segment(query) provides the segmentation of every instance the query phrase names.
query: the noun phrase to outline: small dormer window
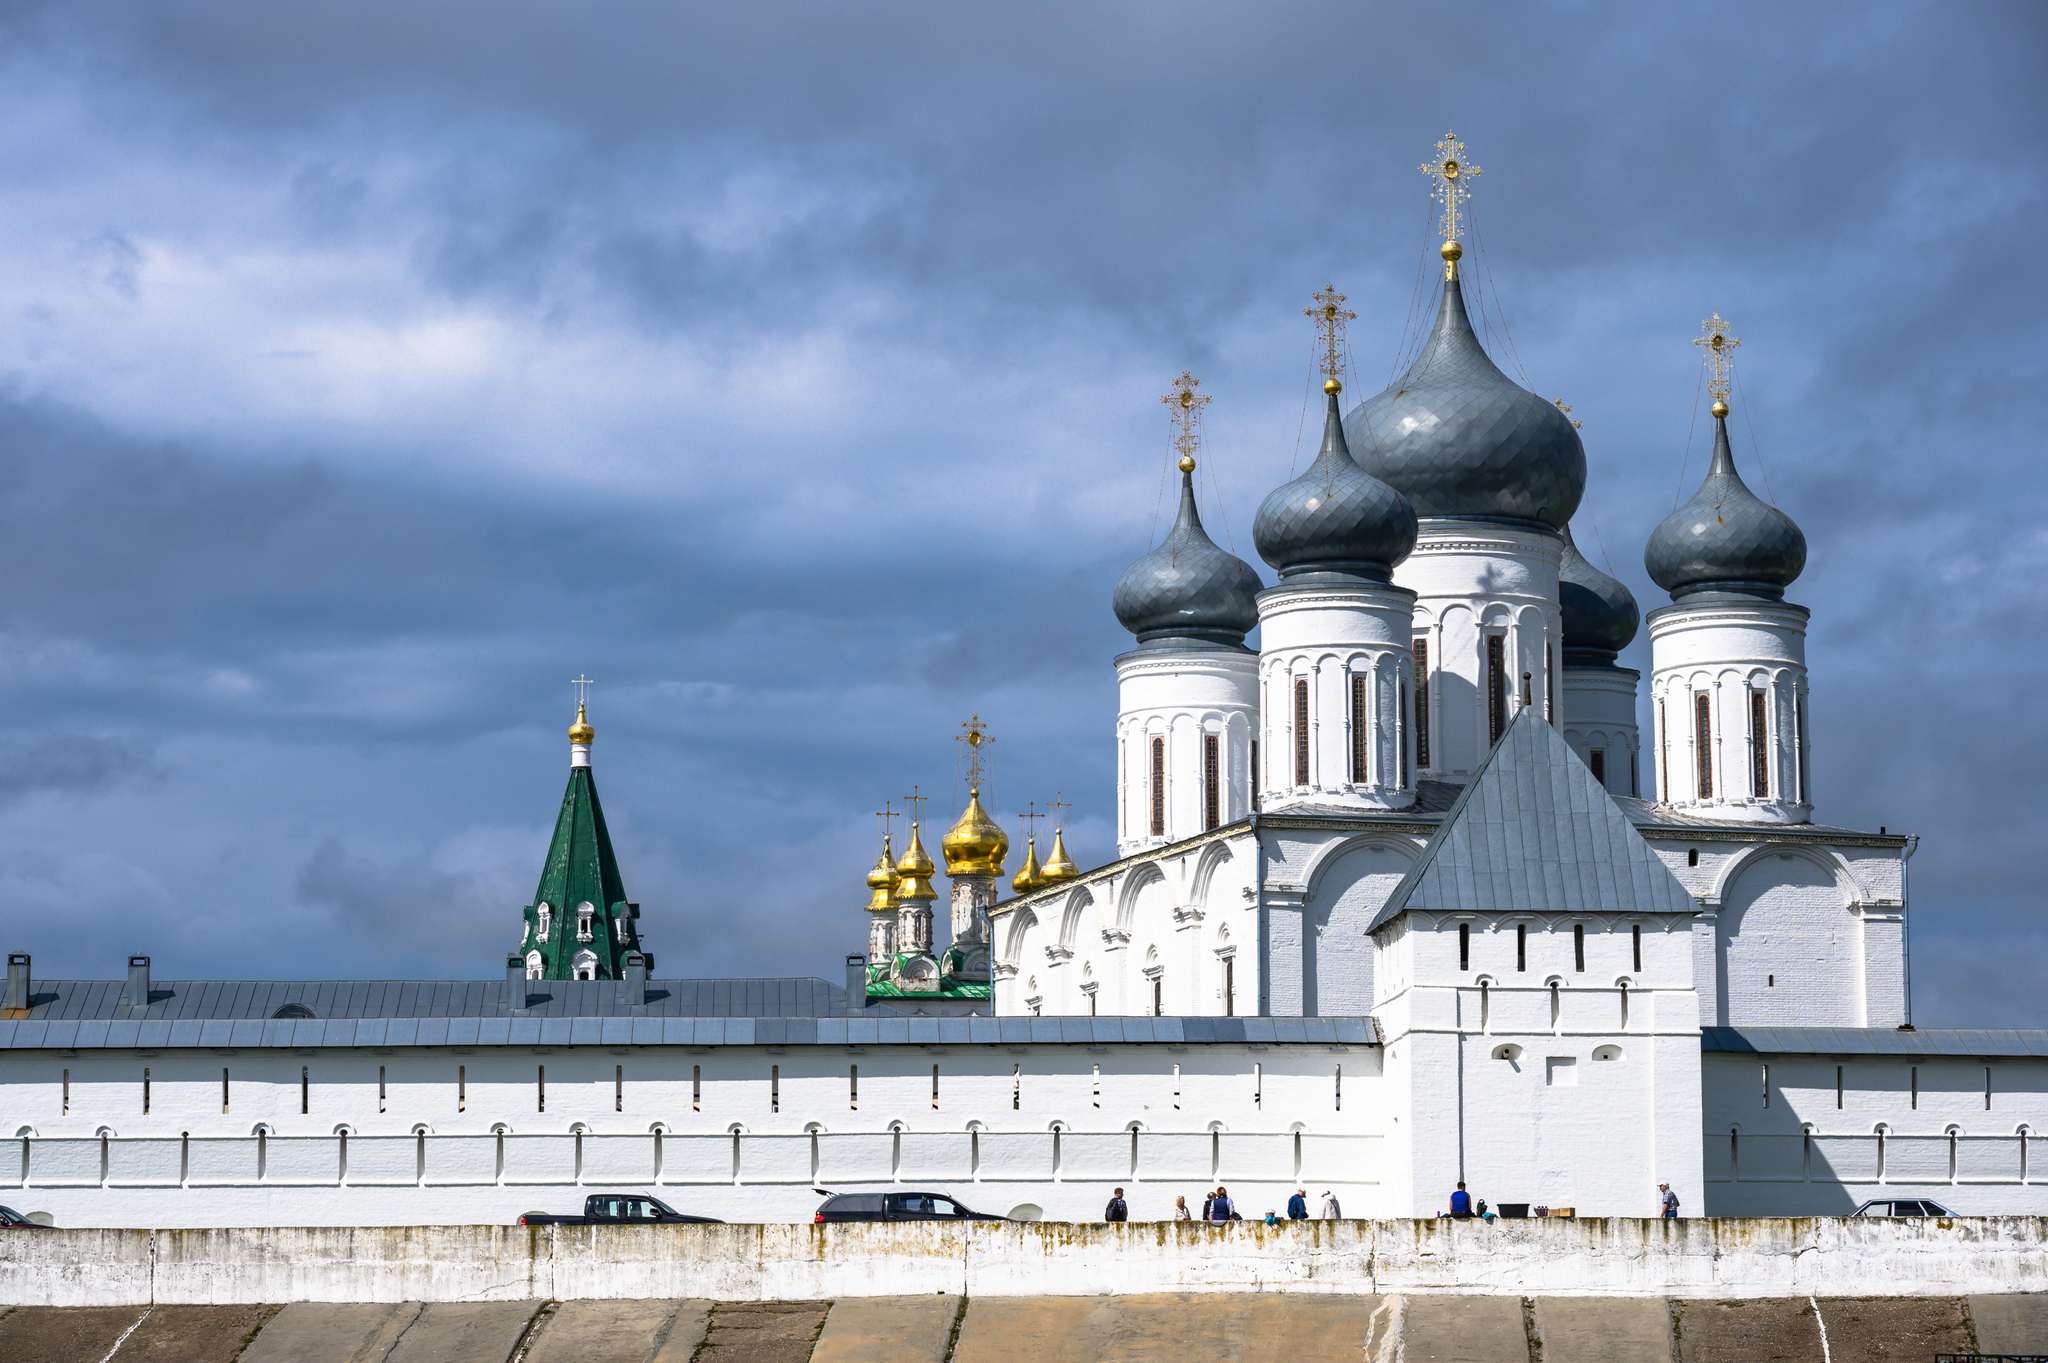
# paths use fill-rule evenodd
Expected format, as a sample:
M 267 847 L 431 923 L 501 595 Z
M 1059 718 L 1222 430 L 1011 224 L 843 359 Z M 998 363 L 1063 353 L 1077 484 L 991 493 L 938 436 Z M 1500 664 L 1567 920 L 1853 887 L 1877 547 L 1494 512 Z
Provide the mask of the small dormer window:
M 532 951 L 525 957 L 525 977 L 530 980 L 537 980 L 543 978 L 544 972 L 544 963 L 542 955 L 537 951 Z
M 549 939 L 551 925 L 551 908 L 545 901 L 538 905 L 536 910 L 537 924 L 536 941 L 540 943 L 546 943 Z
M 593 952 L 586 950 L 577 953 L 572 961 L 572 975 L 575 980 L 595 980 L 597 959 Z
M 592 940 L 593 930 L 594 906 L 586 900 L 577 906 L 577 941 L 588 942 Z

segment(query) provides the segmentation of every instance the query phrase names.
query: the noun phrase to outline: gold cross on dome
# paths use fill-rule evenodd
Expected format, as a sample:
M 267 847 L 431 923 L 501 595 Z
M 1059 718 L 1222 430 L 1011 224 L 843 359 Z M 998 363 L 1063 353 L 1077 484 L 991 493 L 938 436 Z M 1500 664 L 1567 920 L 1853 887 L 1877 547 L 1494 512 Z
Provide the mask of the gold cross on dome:
M 1702 324 L 1703 334 L 1692 342 L 1705 350 L 1705 357 L 1712 367 L 1712 376 L 1709 383 L 1709 394 L 1718 402 L 1725 402 L 1730 390 L 1730 371 L 1732 367 L 1732 351 L 1741 345 L 1740 339 L 1728 336 L 1730 324 L 1716 313 Z
M 1561 397 L 1555 397 L 1552 402 L 1568 417 L 1573 409 L 1570 404 L 1565 403 Z M 1574 419 L 1571 423 L 1574 429 L 1582 429 L 1584 422 Z
M 1322 351 L 1320 366 L 1325 376 L 1325 391 L 1332 394 L 1342 391 L 1341 375 L 1344 365 L 1345 323 L 1356 318 L 1356 313 L 1343 307 L 1347 296 L 1336 291 L 1333 283 L 1326 285 L 1325 290 L 1312 295 L 1316 305 L 1304 310 L 1304 314 L 1315 319 Z
M 891 804 L 885 801 L 885 809 L 874 814 L 882 824 L 884 831 L 884 845 L 886 845 L 892 829 L 893 819 L 902 816 L 894 811 Z
M 976 714 L 960 726 L 967 732 L 954 736 L 966 746 L 966 779 L 971 790 L 978 791 L 984 779 L 986 768 L 986 755 L 983 748 L 994 741 L 987 731 L 987 726 Z
M 909 816 L 915 824 L 918 820 L 918 806 L 927 801 L 932 797 L 925 797 L 918 793 L 920 788 L 914 784 L 912 794 L 902 797 L 909 807 Z
M 1055 801 L 1048 806 L 1054 812 L 1053 816 L 1056 829 L 1063 828 L 1064 821 L 1063 816 L 1065 811 L 1073 807 L 1071 802 L 1063 802 L 1063 791 L 1056 793 Z
M 1160 401 L 1169 406 L 1171 417 L 1179 430 L 1174 443 L 1180 455 L 1179 466 L 1183 472 L 1191 472 L 1195 466 L 1195 450 L 1199 446 L 1201 409 L 1211 401 L 1210 395 L 1196 393 L 1200 381 L 1184 370 Z
M 587 703 L 587 687 L 595 682 L 584 676 L 579 676 L 570 683 L 578 689 L 578 697 L 579 707 Z
M 1035 811 L 1035 801 L 1028 806 L 1026 814 L 1017 816 L 1027 823 L 1029 837 L 1035 838 L 1035 826 L 1036 822 L 1049 816 Z
M 1461 209 L 1470 192 L 1470 182 L 1481 173 L 1481 168 L 1466 160 L 1464 144 L 1449 131 L 1444 138 L 1436 143 L 1437 159 L 1418 168 L 1433 179 L 1433 198 L 1444 207 L 1439 229 L 1446 244 L 1456 242 L 1462 236 Z

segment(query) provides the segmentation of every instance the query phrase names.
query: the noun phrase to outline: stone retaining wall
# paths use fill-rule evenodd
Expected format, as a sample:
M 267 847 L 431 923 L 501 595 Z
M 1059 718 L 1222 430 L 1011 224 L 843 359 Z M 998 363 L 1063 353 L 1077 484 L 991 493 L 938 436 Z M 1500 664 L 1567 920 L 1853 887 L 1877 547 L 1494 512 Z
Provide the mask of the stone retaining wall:
M 67 1230 L 0 1234 L 0 1302 L 21 1305 L 189 1304 L 671 1298 L 794 1300 L 947 1292 L 981 1296 L 1081 1296 L 1147 1292 L 1458 1293 L 1716 1297 L 1949 1295 L 2048 1291 L 2048 1217 L 1881 1220 L 1845 1218 L 1528 1221 L 1524 1222 L 1354 1221 L 1212 1227 L 1195 1224 L 812 1225 L 746 1224 L 655 1228 L 463 1226 L 190 1230 Z

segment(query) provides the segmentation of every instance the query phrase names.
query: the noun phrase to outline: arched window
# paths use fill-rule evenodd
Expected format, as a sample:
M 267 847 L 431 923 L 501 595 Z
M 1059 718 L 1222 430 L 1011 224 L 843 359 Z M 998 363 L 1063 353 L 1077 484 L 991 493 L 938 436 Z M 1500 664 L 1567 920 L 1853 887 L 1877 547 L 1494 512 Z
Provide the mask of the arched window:
M 525 959 L 525 975 L 528 980 L 538 980 L 543 978 L 545 969 L 543 957 L 538 951 L 529 951 Z
M 576 909 L 577 927 L 577 941 L 588 942 L 593 940 L 594 905 L 587 901 L 578 904 Z
M 272 1019 L 312 1019 L 316 1016 L 311 1009 L 302 1004 L 288 1003 L 277 1009 L 272 1015 Z
M 597 959 L 594 953 L 586 949 L 578 952 L 572 959 L 572 977 L 577 980 L 596 980 Z
M 545 902 L 541 902 L 536 908 L 537 930 L 535 938 L 537 943 L 546 943 L 550 937 L 552 913 L 551 906 Z

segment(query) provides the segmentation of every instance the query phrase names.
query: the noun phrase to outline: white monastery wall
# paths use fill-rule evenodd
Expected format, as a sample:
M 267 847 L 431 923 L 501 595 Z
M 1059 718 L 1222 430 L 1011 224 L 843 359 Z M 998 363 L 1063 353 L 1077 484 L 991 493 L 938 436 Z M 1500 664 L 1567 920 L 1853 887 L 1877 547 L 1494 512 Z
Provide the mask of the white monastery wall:
M 1927 1196 L 1963 1216 L 2048 1211 L 2048 1165 L 2038 1134 L 2048 1127 L 2048 1059 L 1707 1053 L 1702 1064 L 1706 1209 L 1710 1215 L 1844 1215 L 1870 1199 Z
M 578 1213 L 586 1191 L 649 1187 L 682 1210 L 737 1221 L 808 1220 L 820 1199 L 814 1191 L 914 1185 L 950 1191 L 972 1207 L 1001 1214 L 1033 1206 L 1054 1219 L 1097 1219 L 1113 1185 L 1124 1185 L 1137 1217 L 1169 1217 L 1175 1194 L 1198 1198 L 1220 1179 L 1250 1216 L 1278 1207 L 1302 1180 L 1336 1192 L 1351 1215 L 1382 1214 L 1378 1049 L 1289 1044 L 1120 1047 L 760 1047 L 441 1051 L 404 1048 L 387 1053 L 17 1053 L 0 1058 L 13 1156 L 0 1165 L 8 1205 L 52 1212 L 61 1226 L 509 1222 L 525 1210 Z M 1339 1107 L 1339 1065 L 1351 1083 Z

